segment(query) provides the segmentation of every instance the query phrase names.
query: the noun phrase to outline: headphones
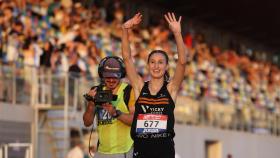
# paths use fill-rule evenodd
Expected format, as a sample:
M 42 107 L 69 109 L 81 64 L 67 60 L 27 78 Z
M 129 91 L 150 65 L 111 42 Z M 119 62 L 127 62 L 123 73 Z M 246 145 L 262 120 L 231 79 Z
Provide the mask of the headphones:
M 120 71 L 121 77 L 119 78 L 124 78 L 126 75 L 125 65 L 123 60 L 119 57 L 115 56 L 108 56 L 104 58 L 100 61 L 98 68 L 98 74 L 100 78 L 103 78 L 103 75 L 102 75 L 104 71 L 104 65 L 108 59 L 113 58 L 119 62 L 120 66 Z

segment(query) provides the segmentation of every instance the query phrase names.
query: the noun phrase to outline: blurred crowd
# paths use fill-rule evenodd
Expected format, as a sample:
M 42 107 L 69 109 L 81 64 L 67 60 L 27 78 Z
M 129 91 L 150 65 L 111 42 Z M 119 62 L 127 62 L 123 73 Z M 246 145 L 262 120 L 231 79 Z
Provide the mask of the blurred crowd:
M 46 0 L 42 1 L 36 0 L 0 0 L 0 56 L 2 65 L 11 65 L 15 64 L 18 67 L 23 67 L 26 76 L 33 71 L 29 68 L 48 70 L 55 74 L 59 74 L 63 72 L 71 72 L 77 77 L 85 77 L 87 80 L 98 79 L 97 66 L 101 58 L 111 55 L 121 56 L 121 26 L 126 16 L 124 9 L 124 1 L 118 0 L 111 1 L 107 0 L 103 0 L 87 1 L 88 4 L 84 5 L 84 1 L 80 2 L 76 0 Z M 251 55 L 250 50 L 242 51 L 230 48 L 222 50 L 219 45 L 211 44 L 204 39 L 203 35 L 189 28 L 185 28 L 187 33 L 184 36 L 185 43 L 191 56 L 185 74 L 185 79 L 180 93 L 184 96 L 188 96 L 194 99 L 200 99 L 205 96 L 210 100 L 218 101 L 225 104 L 236 105 L 236 107 L 241 109 L 245 106 L 252 106 L 274 112 L 280 113 L 280 68 L 268 61 L 255 60 Z M 174 74 L 174 69 L 177 57 L 175 44 L 171 33 L 162 18 L 158 18 L 158 21 L 146 27 L 141 27 L 134 29 L 130 36 L 132 43 L 132 53 L 140 75 L 147 79 L 146 59 L 150 51 L 154 49 L 162 49 L 166 51 L 170 58 L 170 74 Z

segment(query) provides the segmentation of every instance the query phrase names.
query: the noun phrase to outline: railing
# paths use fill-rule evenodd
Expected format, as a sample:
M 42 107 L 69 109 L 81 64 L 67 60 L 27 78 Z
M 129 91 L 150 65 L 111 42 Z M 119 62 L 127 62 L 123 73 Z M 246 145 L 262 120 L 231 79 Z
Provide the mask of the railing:
M 0 158 L 8 158 L 9 156 L 9 148 L 23 148 L 24 150 L 24 158 L 32 158 L 34 157 L 32 153 L 33 153 L 33 151 L 32 144 L 28 143 L 7 143 L 9 144 L 5 144 L 0 147 Z M 23 155 L 19 156 L 22 157 L 22 156 Z
M 69 105 L 75 105 L 83 102 L 82 94 L 88 91 L 90 87 L 98 83 L 98 79 L 94 80 L 88 80 L 87 77 L 89 76 L 76 77 L 76 74 L 70 74 L 62 72 L 58 73 L 54 73 L 47 69 L 39 69 L 32 67 L 18 68 L 14 65 L 9 66 L 0 64 L 0 101 L 12 104 L 13 105 L 33 105 L 38 104 L 54 106 L 59 105 L 64 105 L 66 101 L 67 101 Z M 69 100 L 65 100 L 65 94 L 69 95 Z M 64 89 L 69 87 L 67 93 Z M 78 105 L 81 106 L 81 104 Z
M 209 100 L 205 101 L 200 101 L 194 100 L 188 97 L 179 96 L 177 99 L 176 108 L 175 107 L 176 121 L 179 123 L 183 123 L 193 125 L 214 127 L 217 128 L 233 130 L 250 132 L 255 133 L 262 133 L 280 136 L 280 117 L 279 113 L 271 112 L 264 109 L 257 108 L 251 105 L 245 105 L 240 109 L 233 105 L 227 105 L 217 102 Z
M 39 141 L 38 134 L 40 126 L 40 122 L 39 109 L 64 109 L 64 127 L 65 136 L 64 147 L 65 151 L 64 155 L 66 154 L 68 145 L 69 144 L 67 136 L 69 132 L 69 122 L 68 118 L 69 110 L 73 111 L 77 110 L 84 111 L 84 102 L 82 94 L 87 92 L 90 87 L 94 85 L 98 81 L 92 80 L 87 80 L 86 77 L 79 77 L 75 74 L 65 73 L 62 72 L 58 73 L 54 73 L 47 69 L 38 69 L 34 67 L 29 67 L 27 66 L 23 68 L 16 67 L 16 65 L 0 65 L 0 97 L 1 101 L 11 104 L 11 106 L 15 105 L 26 106 L 30 106 L 34 108 L 35 118 L 34 122 L 35 126 L 32 132 L 32 137 L 34 137 L 33 143 L 35 157 L 38 157 L 38 152 L 36 152 L 36 149 L 39 145 Z
M 92 86 L 98 84 L 98 79 L 94 80 L 88 80 L 86 76 L 77 77 L 76 75 L 65 73 L 53 73 L 49 70 L 45 69 L 37 69 L 32 67 L 23 69 L 19 69 L 14 66 L 0 65 L 0 98 L 4 99 L 4 101 L 13 104 L 34 105 L 41 106 L 57 106 L 61 105 L 64 106 L 67 104 L 69 108 L 74 107 L 82 111 L 84 108 L 84 101 L 82 94 L 86 93 L 90 88 Z M 179 96 L 177 102 L 176 108 L 175 110 L 177 122 L 181 122 L 194 125 L 202 125 L 226 129 L 251 132 L 268 133 L 279 136 L 280 134 L 280 112 L 271 112 L 266 109 L 257 108 L 252 105 L 243 105 L 241 109 L 234 105 L 225 105 L 219 102 L 215 102 L 190 99 L 189 97 Z

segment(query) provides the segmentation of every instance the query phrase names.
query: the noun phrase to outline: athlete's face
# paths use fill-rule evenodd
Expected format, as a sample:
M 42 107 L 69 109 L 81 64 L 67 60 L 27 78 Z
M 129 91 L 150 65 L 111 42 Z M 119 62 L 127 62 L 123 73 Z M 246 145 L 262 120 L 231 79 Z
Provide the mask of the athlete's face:
M 112 77 L 108 77 L 104 79 L 105 83 L 105 85 L 108 89 L 113 90 L 117 87 L 120 82 L 120 79 L 118 78 Z
M 149 72 L 150 72 L 152 78 L 162 78 L 167 70 L 168 68 L 167 62 L 165 56 L 163 54 L 159 53 L 156 53 L 152 55 L 149 60 L 148 63 Z

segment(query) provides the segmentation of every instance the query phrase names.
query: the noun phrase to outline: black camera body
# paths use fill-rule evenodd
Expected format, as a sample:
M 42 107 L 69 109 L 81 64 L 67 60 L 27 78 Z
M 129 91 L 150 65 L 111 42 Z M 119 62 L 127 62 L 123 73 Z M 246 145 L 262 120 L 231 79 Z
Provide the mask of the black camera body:
M 104 103 L 111 103 L 111 101 L 113 101 L 117 100 L 117 95 L 114 95 L 111 90 L 103 90 L 97 89 L 96 94 L 94 97 L 90 96 L 91 95 L 85 94 L 83 95 L 86 100 L 88 101 L 92 101 L 96 104 L 94 105 L 102 105 Z
M 104 103 L 111 103 L 109 102 L 114 101 L 118 98 L 117 97 L 115 94 L 114 96 L 111 90 L 99 90 L 101 91 L 97 91 L 97 92 L 94 98 L 95 98 L 94 102 L 96 103 L 94 104 L 100 105 Z

